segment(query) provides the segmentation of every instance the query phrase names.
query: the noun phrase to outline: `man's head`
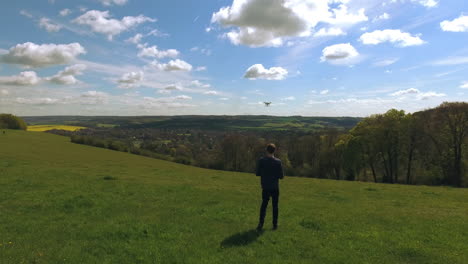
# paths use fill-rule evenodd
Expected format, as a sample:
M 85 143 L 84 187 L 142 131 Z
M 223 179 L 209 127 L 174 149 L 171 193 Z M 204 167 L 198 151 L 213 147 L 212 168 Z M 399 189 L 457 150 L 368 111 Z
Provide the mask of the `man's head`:
M 272 143 L 271 143 L 267 145 L 266 150 L 268 154 L 273 155 L 276 149 L 276 146 Z

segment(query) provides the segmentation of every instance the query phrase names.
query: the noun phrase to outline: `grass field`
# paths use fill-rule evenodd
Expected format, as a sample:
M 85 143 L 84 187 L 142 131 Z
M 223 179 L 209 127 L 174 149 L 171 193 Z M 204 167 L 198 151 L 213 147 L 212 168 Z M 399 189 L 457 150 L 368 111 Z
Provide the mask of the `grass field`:
M 82 129 L 85 129 L 86 127 L 77 126 L 61 125 L 31 125 L 33 126 L 28 126 L 27 129 L 28 131 L 39 132 L 43 132 L 56 129 L 57 130 L 61 130 L 74 131 Z
M 258 178 L 250 174 L 206 170 L 114 151 L 69 143 L 69 138 L 49 134 L 18 131 L 7 131 L 6 135 L 0 134 L 0 263 L 247 263 L 468 263 L 468 190 L 456 188 L 392 185 L 296 178 L 285 178 L 281 185 L 279 230 L 257 234 L 252 230 L 257 224 L 259 197 Z M 267 221 L 271 221 L 271 210 L 269 206 Z

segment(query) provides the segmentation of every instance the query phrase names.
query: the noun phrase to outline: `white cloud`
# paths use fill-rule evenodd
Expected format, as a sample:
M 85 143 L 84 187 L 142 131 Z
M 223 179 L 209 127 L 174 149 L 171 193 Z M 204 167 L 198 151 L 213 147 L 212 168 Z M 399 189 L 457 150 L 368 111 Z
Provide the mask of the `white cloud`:
M 190 96 L 182 95 L 174 97 L 162 97 L 158 98 L 148 97 L 144 97 L 141 106 L 144 108 L 179 108 L 194 107 L 195 105 L 184 103 L 180 103 L 180 101 L 187 101 L 192 99 Z
M 141 71 L 137 72 L 130 72 L 125 74 L 119 79 L 117 81 L 120 85 L 119 84 L 119 88 L 132 88 L 137 87 L 139 86 L 141 81 L 143 81 L 144 77 L 144 73 Z
M 451 21 L 447 20 L 441 22 L 440 25 L 440 26 L 443 31 L 456 32 L 468 32 L 468 16 L 463 16 L 463 15 Z
M 45 44 L 39 45 L 29 42 L 18 44 L 10 49 L 7 54 L 0 57 L 0 61 L 4 63 L 23 65 L 27 67 L 42 67 L 60 64 L 66 64 L 74 60 L 78 55 L 86 53 L 86 51 L 79 43 L 63 44 Z
M 400 90 L 391 94 L 391 96 L 400 96 L 408 94 L 418 94 L 421 92 L 418 89 L 414 88 L 410 88 L 405 90 Z
M 5 96 L 9 95 L 9 91 L 5 89 L 1 89 L 3 90 L 0 90 L 0 95 Z
M 203 94 L 208 95 L 219 95 L 219 92 L 212 90 L 208 91 L 203 92 Z
M 329 93 L 329 92 L 328 88 L 327 90 L 323 90 L 319 93 L 322 95 L 325 95 Z
M 205 66 L 199 66 L 197 67 L 196 67 L 195 71 L 206 71 L 207 69 L 207 67 Z
M 182 60 L 178 59 L 174 60 L 171 60 L 167 63 L 162 63 L 153 62 L 152 65 L 157 67 L 159 69 L 165 71 L 191 71 L 193 67 L 193 66 L 186 62 Z
M 322 50 L 322 54 L 321 61 L 327 61 L 334 64 L 348 64 L 354 62 L 354 58 L 355 60 L 359 55 L 359 54 L 355 48 L 349 43 L 345 43 L 341 44 L 338 44 L 326 47 Z
M 438 5 L 438 1 L 436 0 L 412 0 L 410 1 L 418 3 L 424 6 L 429 8 L 436 7 Z
M 465 82 L 460 85 L 460 88 L 464 89 L 468 89 L 468 81 Z
M 390 19 L 390 15 L 388 13 L 384 12 L 383 14 L 375 18 L 374 21 L 382 20 L 386 20 Z
M 19 104 L 38 105 L 50 105 L 59 103 L 59 99 L 47 98 L 26 98 L 18 97 L 20 98 L 16 98 L 15 102 Z
M 334 25 L 351 25 L 362 22 L 367 21 L 368 21 L 368 17 L 365 14 L 365 9 L 363 8 L 359 9 L 357 13 L 353 14 L 348 12 L 348 8 L 345 4 L 341 4 L 337 9 L 332 9 L 333 15 L 331 19 L 327 19 L 326 22 L 327 22 Z
M 331 27 L 333 28 L 322 28 L 313 35 L 316 37 L 331 36 L 335 36 L 346 35 L 346 34 L 342 29 L 338 28 Z
M 50 20 L 50 19 L 44 17 L 39 20 L 39 27 L 44 28 L 46 31 L 51 32 L 57 32 L 61 30 L 62 26 L 55 23 Z
M 107 36 L 109 40 L 112 40 L 114 36 L 129 30 L 134 27 L 140 24 L 147 22 L 154 22 L 157 20 L 141 15 L 135 17 L 131 16 L 126 16 L 119 20 L 111 18 L 109 11 L 91 10 L 73 20 L 74 23 L 82 25 L 86 25 L 90 27 L 92 31 L 103 34 Z
M 115 4 L 116 5 L 124 5 L 129 1 L 127 0 L 99 0 L 102 4 L 106 6 L 110 6 Z
M 210 84 L 206 84 L 199 81 L 199 80 L 195 80 L 191 82 L 191 85 L 202 88 L 210 88 L 211 86 Z
M 109 95 L 107 93 L 96 91 L 88 91 L 83 93 L 82 93 L 79 98 L 76 99 L 76 102 L 80 104 L 87 105 L 91 105 L 104 104 L 108 102 Z
M 296 98 L 293 96 L 289 96 L 287 97 L 282 98 L 279 100 L 284 101 L 294 101 Z
M 29 18 L 33 18 L 33 15 L 28 12 L 29 11 L 24 10 L 20 10 L 20 14 L 24 16 Z
M 63 16 L 67 16 L 73 12 L 69 9 L 67 7 L 66 9 L 62 9 L 59 13 L 59 15 L 65 17 Z
M 139 44 L 141 41 L 143 37 L 143 35 L 139 33 L 134 36 L 126 40 L 126 42 L 129 42 L 135 44 Z
M 166 86 L 164 89 L 164 90 L 169 91 L 182 91 L 183 89 L 182 87 L 175 84 L 171 84 L 173 85 Z
M 234 0 L 231 6 L 222 7 L 219 11 L 213 14 L 210 22 L 217 23 L 225 27 L 232 27 L 236 28 L 223 35 L 236 45 L 242 44 L 253 47 L 270 46 L 276 47 L 283 45 L 285 39 L 293 37 L 301 37 L 310 36 L 313 28 L 320 22 L 327 23 L 333 25 L 349 25 L 368 20 L 365 14 L 365 9 L 361 9 L 355 14 L 350 13 L 344 1 L 329 1 L 341 4 L 336 8 L 331 8 L 328 1 L 315 1 L 283 0 Z
M 386 59 L 374 62 L 373 65 L 377 67 L 383 67 L 391 65 L 395 63 L 400 59 L 398 58 L 389 58 L 391 59 Z
M 163 50 L 158 50 L 157 46 L 152 46 L 148 47 L 145 45 L 139 45 L 140 51 L 138 54 L 139 57 L 152 57 L 160 59 L 168 57 L 171 58 L 176 58 L 180 54 L 178 50 L 173 49 Z
M 37 76 L 36 72 L 32 71 L 24 71 L 26 72 L 22 72 L 18 75 L 12 76 L 0 76 L 0 85 L 8 85 L 23 86 L 27 86 L 34 85 L 40 82 L 41 78 Z
M 449 58 L 436 61 L 435 61 L 431 64 L 438 65 L 453 65 L 468 64 L 468 57 L 449 57 Z
M 64 70 L 59 72 L 55 75 L 46 79 L 50 81 L 57 84 L 70 85 L 75 84 L 79 82 L 75 77 L 77 75 L 81 75 L 84 70 L 86 69 L 86 65 L 80 64 L 76 64 L 65 68 Z
M 404 90 L 400 90 L 389 95 L 399 97 L 407 95 L 415 95 L 415 98 L 418 100 L 426 100 L 435 97 L 443 97 L 447 95 L 443 93 L 432 92 L 434 91 L 424 92 L 422 92 L 419 90 L 415 88 L 411 88 Z
M 266 70 L 262 64 L 254 64 L 248 68 L 244 76 L 244 78 L 256 80 L 255 79 L 277 80 L 282 80 L 286 78 L 288 74 L 287 70 L 281 67 L 272 67 Z
M 376 30 L 372 32 L 361 35 L 360 40 L 363 44 L 368 45 L 376 45 L 381 43 L 388 42 L 396 44 L 401 47 L 415 46 L 425 44 L 426 42 L 422 40 L 418 35 L 414 36 L 406 32 L 399 30 L 385 29 L 387 30 Z

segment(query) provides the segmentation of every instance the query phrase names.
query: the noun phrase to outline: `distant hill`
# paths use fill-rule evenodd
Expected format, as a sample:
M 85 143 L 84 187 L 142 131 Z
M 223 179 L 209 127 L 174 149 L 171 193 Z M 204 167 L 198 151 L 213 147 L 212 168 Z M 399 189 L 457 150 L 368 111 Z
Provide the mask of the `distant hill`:
M 30 125 L 51 125 L 56 124 L 89 127 L 108 127 L 116 126 L 124 128 L 155 128 L 178 129 L 193 129 L 220 130 L 265 130 L 280 131 L 289 130 L 314 131 L 331 128 L 339 130 L 347 130 L 355 126 L 363 118 L 351 117 L 312 117 L 292 116 L 288 117 L 268 116 L 252 116 L 247 116 L 137 116 L 133 117 L 113 116 L 54 116 L 32 117 L 23 117 L 26 122 Z
M 252 174 L 207 170 L 119 152 L 70 143 L 69 138 L 43 133 L 7 130 L 5 134 L 0 134 L 0 263 L 467 263 L 468 225 L 466 210 L 468 206 L 468 190 L 444 187 L 408 186 L 286 177 L 281 183 L 279 230 L 275 231 L 267 230 L 260 235 L 251 230 L 257 225 L 259 201 L 259 179 Z M 271 208 L 267 216 L 267 228 L 271 217 Z

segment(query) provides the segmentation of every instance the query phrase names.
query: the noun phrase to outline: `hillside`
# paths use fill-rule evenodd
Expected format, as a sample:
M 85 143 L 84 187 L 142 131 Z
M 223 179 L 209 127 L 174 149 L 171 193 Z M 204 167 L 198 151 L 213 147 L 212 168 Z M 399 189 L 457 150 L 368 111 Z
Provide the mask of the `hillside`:
M 40 116 L 22 117 L 30 125 L 44 125 L 57 124 L 90 127 L 110 127 L 133 128 L 185 129 L 196 129 L 220 131 L 238 130 L 251 131 L 283 131 L 287 130 L 302 131 L 317 131 L 323 129 L 332 128 L 340 130 L 346 130 L 351 128 L 357 124 L 362 118 L 352 117 L 313 117 L 291 116 L 287 117 L 277 116 L 256 116 L 252 115 L 244 116 L 198 116 L 195 115 L 191 116 Z
M 444 187 L 407 186 L 296 178 L 286 178 L 281 185 L 279 230 L 275 231 L 267 230 L 259 236 L 251 230 L 257 225 L 259 198 L 258 178 L 250 174 L 207 170 L 114 151 L 73 144 L 67 138 L 49 134 L 9 130 L 0 136 L 0 263 L 468 263 L 468 190 Z M 267 228 L 271 220 L 270 206 L 267 217 Z

